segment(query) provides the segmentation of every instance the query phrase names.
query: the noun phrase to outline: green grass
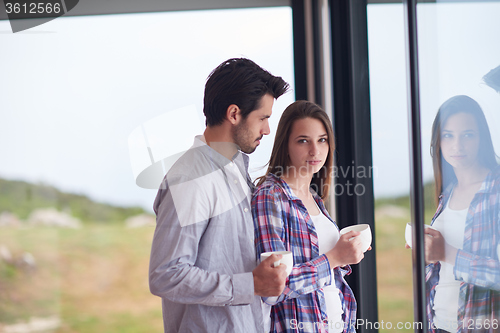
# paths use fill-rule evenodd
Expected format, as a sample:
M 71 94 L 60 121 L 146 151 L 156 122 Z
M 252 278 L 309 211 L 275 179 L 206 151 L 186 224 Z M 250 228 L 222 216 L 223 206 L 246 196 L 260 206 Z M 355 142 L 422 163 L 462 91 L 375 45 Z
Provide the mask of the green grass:
M 404 232 L 406 223 L 409 221 L 409 216 L 402 218 L 393 218 L 387 217 L 376 222 L 377 270 L 378 294 L 379 318 L 379 322 L 390 322 L 394 328 L 398 322 L 413 322 L 412 274 L 411 251 L 405 248 Z M 394 330 L 384 329 L 380 329 L 379 332 L 389 332 Z M 407 331 L 403 329 L 396 331 L 403 332 Z
M 82 229 L 58 229 L 46 227 L 26 228 L 0 228 L 0 243 L 7 246 L 15 258 L 19 258 L 25 251 L 33 254 L 37 262 L 36 270 L 29 272 L 17 266 L 0 263 L 0 324 L 12 324 L 35 317 L 59 316 L 64 325 L 56 332 L 109 332 L 162 332 L 161 299 L 150 294 L 147 279 L 150 247 L 154 228 L 127 229 L 122 225 L 86 224 Z
M 12 254 L 15 261 L 19 261 L 24 253 L 29 253 L 36 257 L 36 269 L 28 269 L 18 265 L 0 261 L 0 285 L 3 290 L 0 294 L 0 322 L 5 323 L 12 322 L 17 319 L 26 319 L 32 316 L 45 316 L 58 310 L 59 286 L 59 277 L 56 270 L 57 258 L 54 254 L 57 244 L 57 231 L 49 229 L 27 229 L 23 230 L 6 228 L 2 228 L 0 232 L 0 244 L 7 246 Z
M 406 324 L 413 323 L 413 278 L 411 250 L 405 248 L 405 239 L 404 237 L 406 225 L 411 219 L 411 214 L 409 208 L 409 200 L 407 196 L 402 198 L 381 200 L 376 202 L 376 207 L 381 208 L 385 205 L 393 205 L 407 208 L 407 215 L 399 217 L 383 216 L 378 218 L 375 223 L 375 232 L 377 252 L 377 270 L 379 322 L 391 322 L 393 329 L 380 329 L 379 332 L 383 333 L 396 331 L 401 332 L 413 332 L 413 329 L 394 329 L 398 323 Z M 434 214 L 435 206 L 431 198 L 434 195 L 426 188 L 425 196 L 427 204 L 424 216 L 424 223 L 429 224 Z

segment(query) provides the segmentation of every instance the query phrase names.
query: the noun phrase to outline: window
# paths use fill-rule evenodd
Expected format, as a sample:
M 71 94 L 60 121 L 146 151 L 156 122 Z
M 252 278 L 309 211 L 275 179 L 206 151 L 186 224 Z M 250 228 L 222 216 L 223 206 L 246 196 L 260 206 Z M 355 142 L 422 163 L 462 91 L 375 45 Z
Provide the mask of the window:
M 149 293 L 147 276 L 154 217 L 150 215 L 156 191 L 137 187 L 127 139 L 134 129 L 159 116 L 168 114 L 185 107 L 193 107 L 195 117 L 178 119 L 178 130 L 170 144 L 187 140 L 192 144 L 193 137 L 186 138 L 184 128 L 204 128 L 202 109 L 203 91 L 206 78 L 217 65 L 230 57 L 248 57 L 272 73 L 281 76 L 293 86 L 293 63 L 291 9 L 287 7 L 92 16 L 63 17 L 24 32 L 0 34 L 2 46 L 0 92 L 0 179 L 0 214 L 7 210 L 15 216 L 5 213 L 0 219 L 9 226 L 0 226 L 0 326 L 12 330 L 24 325 L 82 332 L 145 332 L 162 331 L 161 301 Z M 270 134 L 250 159 L 254 177 L 260 173 L 270 154 L 274 136 Z M 283 109 L 295 99 L 292 91 L 275 102 L 271 125 L 273 133 Z M 28 221 L 42 223 L 44 219 L 70 221 L 69 216 L 80 219 L 73 229 L 30 225 Z M 127 228 L 124 219 L 140 215 L 147 227 Z M 0 30 L 10 31 L 8 21 L 0 21 Z M 42 216 L 33 216 L 33 211 L 40 208 Z M 129 224 L 141 223 L 141 219 L 129 220 Z M 31 183 L 16 183 L 12 180 L 20 180 Z M 83 195 L 73 197 L 65 192 Z

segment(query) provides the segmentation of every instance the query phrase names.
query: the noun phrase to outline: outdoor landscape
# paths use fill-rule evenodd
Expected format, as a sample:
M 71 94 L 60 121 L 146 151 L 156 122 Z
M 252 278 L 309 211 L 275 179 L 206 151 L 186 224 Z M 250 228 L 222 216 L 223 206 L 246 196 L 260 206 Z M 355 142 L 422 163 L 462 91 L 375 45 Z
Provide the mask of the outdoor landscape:
M 411 250 L 405 249 L 405 241 L 404 237 L 406 224 L 411 221 L 410 208 L 410 201 L 408 195 L 399 197 L 379 199 L 375 201 L 375 232 L 377 256 L 377 269 L 379 322 L 392 323 L 392 329 L 380 329 L 379 332 L 415 332 L 411 329 L 394 330 L 397 324 L 401 323 L 409 325 L 413 323 L 413 312 L 412 261 Z M 428 183 L 424 186 L 425 223 L 429 225 L 436 209 L 434 201 L 433 184 Z
M 144 212 L 142 208 L 122 208 L 94 202 L 83 195 L 68 194 L 46 185 L 14 181 L 0 180 L 0 332 L 9 333 L 45 332 L 90 333 L 100 332 L 121 333 L 162 332 L 161 300 L 149 293 L 147 276 L 150 246 L 154 230 L 154 217 Z M 408 196 L 392 199 L 381 199 L 376 201 L 376 237 L 379 310 L 379 320 L 393 323 L 413 321 L 411 251 L 404 249 L 404 227 L 410 219 Z M 432 207 L 432 199 L 426 199 L 428 207 Z M 429 219 L 432 214 L 431 208 L 428 213 Z M 50 219 L 56 222 L 50 226 Z
M 162 331 L 161 308 L 160 299 L 149 294 L 147 278 L 149 252 L 154 226 L 154 217 L 144 213 L 143 208 L 122 208 L 93 202 L 85 196 L 63 193 L 49 186 L 0 180 L 0 332 L 10 333 L 33 332 L 101 332 L 146 333 Z M 51 226 L 41 213 L 34 214 L 35 210 L 54 206 L 60 214 L 48 214 L 60 224 L 70 215 L 79 222 L 78 226 Z

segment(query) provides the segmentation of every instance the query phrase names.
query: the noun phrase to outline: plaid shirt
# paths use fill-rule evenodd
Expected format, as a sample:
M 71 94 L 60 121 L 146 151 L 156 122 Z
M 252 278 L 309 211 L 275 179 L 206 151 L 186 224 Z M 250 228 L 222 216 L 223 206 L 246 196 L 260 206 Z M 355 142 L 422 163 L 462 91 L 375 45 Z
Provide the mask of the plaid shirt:
M 472 201 L 467 214 L 464 238 L 463 250 L 458 250 L 454 268 L 455 279 L 461 282 L 459 294 L 458 325 L 457 332 L 500 332 L 500 260 L 499 256 L 500 244 L 500 167 L 496 167 L 486 178 L 481 189 L 477 192 Z M 435 288 L 439 281 L 440 262 L 426 266 L 426 274 L 427 310 L 429 322 L 432 323 L 434 315 L 433 309 L 435 293 Z M 441 195 L 437 211 L 431 223 L 433 223 L 445 207 L 450 196 L 451 186 Z M 431 327 L 430 332 L 434 333 L 436 331 Z
M 267 304 L 274 305 L 271 310 L 271 332 L 328 332 L 328 325 L 325 300 L 322 288 L 332 283 L 331 269 L 327 257 L 319 254 L 318 237 L 312 220 L 301 200 L 293 194 L 289 186 L 282 180 L 271 173 L 253 195 L 252 210 L 255 228 L 256 246 L 258 258 L 262 252 L 275 251 L 289 251 L 293 252 L 294 267 L 286 282 L 286 286 L 282 294 L 277 298 L 262 298 Z M 345 281 L 344 276 L 351 273 L 350 266 L 340 268 L 334 268 L 334 282 L 343 295 L 341 299 L 343 310 L 344 332 L 355 333 L 356 302 L 352 291 Z M 323 213 L 334 223 L 325 208 L 321 199 L 317 194 L 313 193 L 314 198 Z

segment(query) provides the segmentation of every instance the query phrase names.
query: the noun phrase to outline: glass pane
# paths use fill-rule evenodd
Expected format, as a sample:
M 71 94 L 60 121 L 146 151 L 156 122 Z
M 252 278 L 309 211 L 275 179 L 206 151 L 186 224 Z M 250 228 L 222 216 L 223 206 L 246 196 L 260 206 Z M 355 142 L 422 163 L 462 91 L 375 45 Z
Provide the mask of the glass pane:
M 281 76 L 293 86 L 293 61 L 291 11 L 289 7 L 94 16 L 60 18 L 26 31 L 12 35 L 8 21 L 0 21 L 0 43 L 2 47 L 0 58 L 0 180 L 0 327 L 12 331 L 34 326 L 66 332 L 160 332 L 163 328 L 160 299 L 150 294 L 148 286 L 148 264 L 154 225 L 152 205 L 157 191 L 136 186 L 136 176 L 152 163 L 146 148 L 135 156 L 129 140 L 135 129 L 164 130 L 161 137 L 149 137 L 149 144 L 154 148 L 158 139 L 173 138 L 167 145 L 193 144 L 190 132 L 204 128 L 202 105 L 205 80 L 212 70 L 224 60 L 234 57 L 250 58 L 273 74 Z M 257 174 L 270 156 L 274 135 L 268 135 L 251 158 L 251 168 Z M 282 110 L 295 99 L 292 92 L 275 102 L 271 125 L 274 134 Z M 159 160 L 163 151 L 152 151 L 152 159 Z M 156 123 L 151 119 L 161 119 L 164 123 Z
M 432 224 L 437 231 L 428 231 L 433 237 L 425 237 L 431 246 L 427 252 L 427 260 L 436 263 L 430 266 L 432 274 L 428 274 L 428 287 L 431 291 L 432 323 L 439 328 L 455 332 L 458 326 L 464 331 L 471 329 L 482 332 L 498 331 L 500 309 L 499 294 L 500 266 L 498 253 L 500 204 L 498 161 L 494 153 L 500 151 L 500 137 L 498 131 L 500 123 L 500 101 L 499 88 L 500 44 L 496 42 L 500 26 L 500 1 L 443 2 L 418 4 L 419 50 L 423 160 L 427 182 L 435 185 L 426 188 L 426 197 L 436 200 L 438 195 L 444 195 L 438 217 L 433 221 L 432 217 L 436 211 L 433 205 L 426 205 L 426 224 Z
M 481 331 L 488 331 L 499 319 L 498 285 L 500 272 L 498 246 L 499 204 L 498 186 L 489 196 L 475 193 L 483 186 L 488 187 L 498 175 L 481 182 L 498 161 L 493 152 L 500 150 L 500 137 L 498 130 L 500 123 L 500 94 L 499 44 L 496 37 L 500 27 L 498 16 L 500 5 L 498 1 L 480 2 L 476 1 L 460 2 L 439 1 L 435 3 L 422 3 L 418 5 L 418 30 L 421 103 L 422 146 L 425 211 L 425 223 L 430 225 L 436 210 L 436 185 L 434 179 L 433 161 L 430 152 L 433 122 L 441 105 L 452 97 L 458 104 L 459 114 L 466 113 L 471 104 L 453 96 L 465 95 L 478 102 L 483 112 L 491 135 L 492 148 L 487 148 L 490 140 L 484 137 L 485 126 L 481 127 L 477 147 L 470 153 L 465 153 L 465 143 L 452 154 L 450 147 L 446 154 L 452 163 L 443 177 L 451 174 L 449 170 L 464 170 L 467 161 L 480 161 L 470 172 L 463 172 L 473 185 L 470 190 L 458 193 L 450 208 L 463 212 L 460 218 L 447 218 L 447 230 L 438 224 L 436 228 L 444 232 L 444 239 L 464 248 L 458 255 L 447 245 L 447 257 L 439 258 L 440 265 L 451 257 L 449 266 L 441 272 L 449 277 L 442 282 L 433 314 L 438 311 L 438 321 L 444 329 L 454 332 L 459 318 L 463 318 L 462 306 L 467 305 L 470 309 L 462 323 L 467 329 L 471 324 Z M 386 323 L 381 332 L 390 331 L 388 324 L 399 331 L 413 331 L 413 306 L 411 252 L 405 248 L 405 224 L 410 221 L 406 73 L 405 58 L 404 13 L 402 4 L 368 5 L 370 75 L 374 166 L 379 170 L 375 179 L 379 313 L 380 321 Z M 456 130 L 458 125 L 443 118 L 443 125 Z M 466 127 L 478 121 L 466 117 L 467 121 L 457 122 Z M 472 140 L 473 133 L 462 136 L 464 140 Z M 440 141 L 433 149 L 444 148 Z M 436 244 L 432 253 L 438 253 Z M 452 323 L 445 328 L 442 323 Z M 478 154 L 481 158 L 469 158 Z M 466 260 L 474 255 L 473 260 Z
M 379 331 L 386 332 L 396 329 L 400 332 L 413 332 L 412 324 L 413 320 L 412 261 L 410 250 L 405 249 L 405 226 L 410 220 L 409 183 L 409 163 L 407 114 L 404 15 L 402 4 L 370 4 L 368 10 L 369 62 L 372 133 L 373 164 L 376 171 L 374 178 L 376 240 L 377 248 L 377 270 L 379 322 L 384 322 Z

